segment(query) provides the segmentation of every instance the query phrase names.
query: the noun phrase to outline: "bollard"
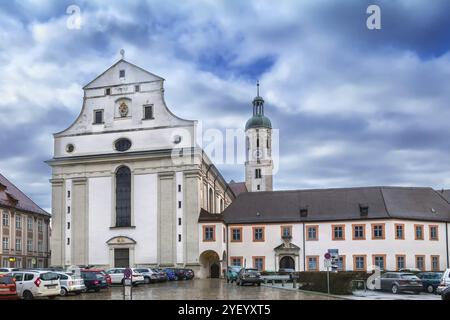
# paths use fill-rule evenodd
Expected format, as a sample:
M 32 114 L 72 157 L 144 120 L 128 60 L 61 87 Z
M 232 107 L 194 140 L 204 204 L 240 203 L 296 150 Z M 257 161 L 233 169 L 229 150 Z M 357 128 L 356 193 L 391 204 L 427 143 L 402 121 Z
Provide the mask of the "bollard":
M 276 280 L 272 279 L 272 287 L 275 283 L 275 281 Z
M 293 279 L 293 287 L 295 290 L 296 286 L 296 279 Z
M 282 287 L 286 286 L 285 285 L 285 282 L 287 281 L 283 280 L 282 281 Z

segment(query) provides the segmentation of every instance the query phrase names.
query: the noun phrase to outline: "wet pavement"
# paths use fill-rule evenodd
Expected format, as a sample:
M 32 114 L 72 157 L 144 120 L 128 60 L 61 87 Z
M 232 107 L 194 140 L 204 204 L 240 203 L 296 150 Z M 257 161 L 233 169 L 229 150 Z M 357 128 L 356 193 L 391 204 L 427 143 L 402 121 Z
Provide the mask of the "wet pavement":
M 195 280 L 170 282 L 142 285 L 133 288 L 133 300 L 217 300 L 215 299 L 224 300 L 334 300 L 336 298 L 308 293 L 285 290 L 263 286 L 259 287 L 255 286 L 245 286 L 241 287 L 234 284 L 228 284 L 225 280 L 219 279 L 197 279 Z M 114 286 L 106 290 L 103 290 L 97 293 L 92 292 L 86 293 L 76 296 L 72 295 L 67 297 L 62 297 L 57 299 L 72 300 L 123 300 L 123 287 L 119 286 Z

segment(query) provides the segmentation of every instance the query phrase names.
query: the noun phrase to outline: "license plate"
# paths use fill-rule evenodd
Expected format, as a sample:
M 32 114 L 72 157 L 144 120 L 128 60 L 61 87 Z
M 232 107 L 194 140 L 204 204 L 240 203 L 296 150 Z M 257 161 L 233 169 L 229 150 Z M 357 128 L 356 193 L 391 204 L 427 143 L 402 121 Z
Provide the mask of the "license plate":
M 409 283 L 416 285 L 414 284 L 419 284 L 415 281 L 413 281 Z

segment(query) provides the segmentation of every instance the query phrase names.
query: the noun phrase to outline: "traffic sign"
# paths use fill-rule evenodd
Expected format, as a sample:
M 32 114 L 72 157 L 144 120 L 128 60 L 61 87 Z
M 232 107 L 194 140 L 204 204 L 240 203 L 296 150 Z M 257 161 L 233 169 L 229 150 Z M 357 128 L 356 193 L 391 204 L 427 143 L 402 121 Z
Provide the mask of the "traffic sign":
M 124 272 L 124 277 L 127 279 L 131 279 L 132 275 L 132 271 L 131 268 L 126 268 Z
M 331 259 L 331 254 L 328 252 L 324 254 L 325 259 L 327 260 Z

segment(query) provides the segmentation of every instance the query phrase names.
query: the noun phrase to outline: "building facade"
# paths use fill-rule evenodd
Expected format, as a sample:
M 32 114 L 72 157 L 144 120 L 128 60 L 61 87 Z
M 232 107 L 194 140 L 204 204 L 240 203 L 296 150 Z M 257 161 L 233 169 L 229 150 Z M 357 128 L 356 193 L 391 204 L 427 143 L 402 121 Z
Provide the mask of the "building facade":
M 49 225 L 50 215 L 38 206 L 29 198 L 6 178 L 0 174 L 0 213 L 1 217 L 0 238 L 2 242 L 0 248 L 0 267 L 7 268 L 23 268 L 44 267 L 48 266 L 50 254 L 49 245 L 49 240 L 50 230 Z
M 253 193 L 243 193 L 219 216 L 204 216 L 199 219 L 202 231 L 212 228 L 217 232 L 212 237 L 216 241 L 204 242 L 203 249 L 218 250 L 228 256 L 227 265 L 237 265 L 257 268 L 263 270 L 277 271 L 282 268 L 290 268 L 300 271 L 325 271 L 324 254 L 330 249 L 339 251 L 338 269 L 348 271 L 372 271 L 375 265 L 384 270 L 398 270 L 406 268 L 414 268 L 426 271 L 439 271 L 449 268 L 450 203 L 442 193 L 429 188 L 385 187 L 369 187 L 362 188 L 280 191 Z M 218 233 L 225 228 L 224 239 Z
M 180 266 L 193 268 L 200 277 L 203 271 L 200 261 L 198 219 L 201 208 L 213 213 L 219 213 L 232 202 L 234 194 L 218 171 L 203 151 L 196 143 L 196 121 L 182 119 L 176 116 L 169 110 L 164 101 L 164 80 L 122 59 L 84 87 L 84 100 L 80 115 L 70 127 L 54 135 L 54 158 L 46 162 L 52 167 L 52 257 L 51 264 L 55 266 L 94 265 L 102 268 L 136 266 Z

